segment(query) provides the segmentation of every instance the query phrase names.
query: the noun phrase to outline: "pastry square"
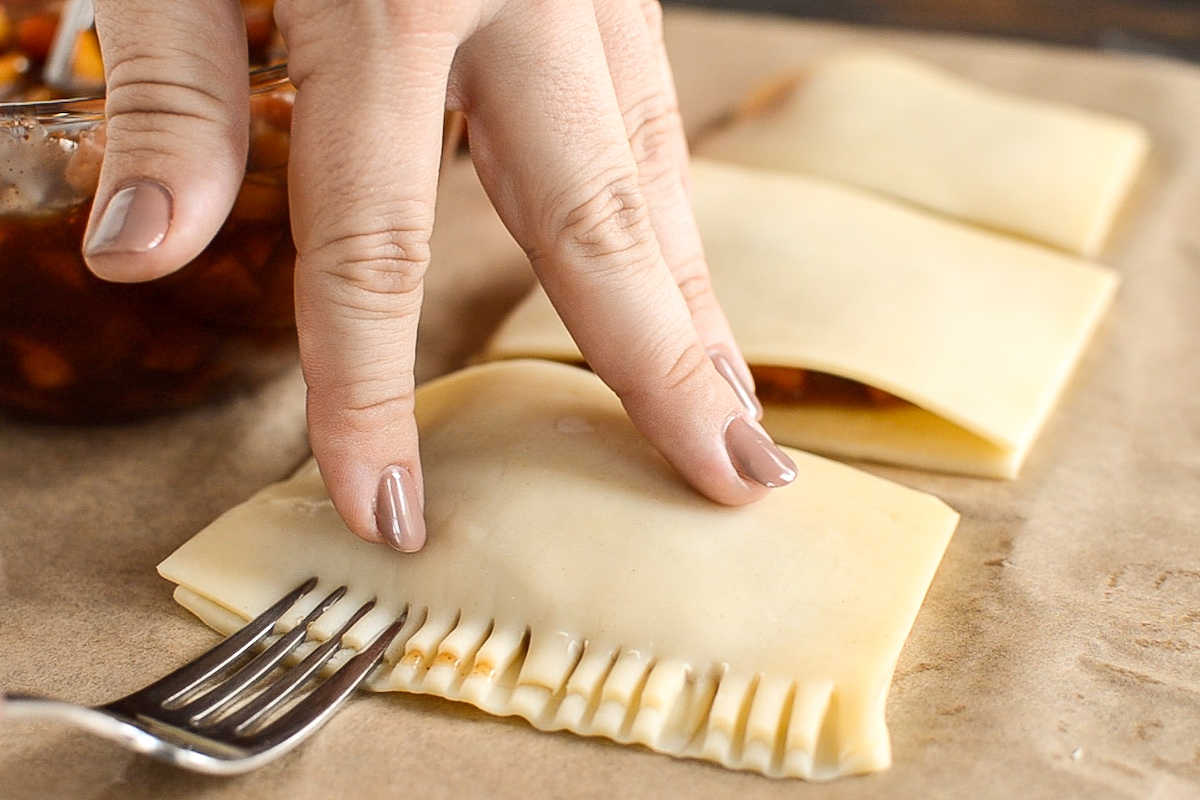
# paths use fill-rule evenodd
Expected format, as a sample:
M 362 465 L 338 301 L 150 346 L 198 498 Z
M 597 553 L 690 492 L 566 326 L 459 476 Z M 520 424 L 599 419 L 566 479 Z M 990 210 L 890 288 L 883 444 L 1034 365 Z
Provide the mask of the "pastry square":
M 718 129 L 697 144 L 696 154 L 750 166 L 797 171 L 866 188 L 972 223 L 1022 236 L 1091 258 L 1099 252 L 1149 150 L 1147 130 L 1133 121 L 1073 106 L 1023 97 L 982 86 L 908 56 L 882 49 L 855 48 L 823 58 L 798 75 L 781 77 L 750 100 L 732 123 Z
M 696 159 L 691 170 L 693 203 L 714 287 L 757 382 L 765 410 L 764 424 L 777 442 L 834 456 L 995 478 L 1015 478 L 1117 289 L 1116 271 L 1054 250 L 959 223 L 862 190 L 814 178 Z M 582 357 L 542 290 L 537 288 L 504 322 L 484 352 L 483 358 L 540 357 L 579 362 Z M 789 387 L 790 383 L 821 383 L 827 375 L 877 391 L 802 392 Z
M 821 779 L 884 768 L 891 760 L 883 709 L 897 658 L 959 517 L 936 498 L 825 459 L 794 451 L 799 478 L 760 502 L 736 509 L 715 504 L 689 489 L 632 426 L 616 398 L 595 376 L 583 369 L 542 361 L 510 361 L 471 368 L 420 387 L 417 402 L 426 485 L 427 547 L 417 554 L 399 554 L 357 539 L 340 523 L 313 463 L 224 514 L 159 565 L 181 603 L 222 632 L 234 629 L 312 574 L 326 591 L 345 584 L 349 593 L 321 623 L 325 636 L 366 599 L 378 601 L 347 638 L 361 646 L 406 608 L 409 621 L 370 687 L 435 694 L 501 715 L 519 715 L 541 729 L 563 729 L 772 775 Z M 318 591 L 285 620 L 290 628 L 317 602 Z

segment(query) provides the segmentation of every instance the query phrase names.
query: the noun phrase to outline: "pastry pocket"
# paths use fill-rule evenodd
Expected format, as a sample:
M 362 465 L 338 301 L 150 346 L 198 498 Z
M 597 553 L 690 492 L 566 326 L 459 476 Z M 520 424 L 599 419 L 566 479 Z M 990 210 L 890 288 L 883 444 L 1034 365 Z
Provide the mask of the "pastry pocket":
M 1148 150 L 1148 134 L 1138 123 L 1081 108 L 1021 97 L 974 83 L 907 56 L 880 49 L 854 49 L 823 58 L 797 77 L 780 77 L 750 98 L 729 122 L 703 137 L 694 150 L 699 155 L 758 167 L 794 170 L 875 190 L 979 225 L 1010 232 L 1089 257 L 1099 252 Z
M 883 711 L 895 663 L 958 518 L 941 500 L 833 462 L 795 451 L 798 479 L 752 505 L 735 508 L 713 504 L 688 487 L 632 426 L 615 396 L 586 370 L 543 361 L 513 361 L 472 368 L 420 387 L 417 402 L 426 488 L 427 547 L 416 554 L 400 554 L 355 538 L 339 521 L 313 464 L 223 515 L 159 565 L 180 601 L 222 632 L 236 627 L 311 574 L 325 587 L 349 586 L 343 605 L 351 609 L 373 597 L 378 605 L 349 633 L 351 642 L 366 642 L 405 608 L 409 619 L 371 688 L 423 692 L 471 703 L 494 714 L 522 716 L 538 727 L 594 735 L 775 776 L 823 778 L 884 768 L 891 758 Z M 293 625 L 308 608 L 302 605 L 285 622 Z
M 764 391 L 765 425 L 778 442 L 827 454 L 979 476 L 1015 478 L 1117 287 L 1115 271 L 1038 245 L 974 228 L 862 191 L 805 176 L 758 170 L 697 159 L 692 168 L 693 202 L 714 287 L 748 363 L 760 376 L 807 372 L 873 388 L 789 402 Z M 506 319 L 483 354 L 490 359 L 531 356 L 577 361 L 582 357 L 539 288 Z M 871 396 L 898 397 L 902 402 L 871 402 Z

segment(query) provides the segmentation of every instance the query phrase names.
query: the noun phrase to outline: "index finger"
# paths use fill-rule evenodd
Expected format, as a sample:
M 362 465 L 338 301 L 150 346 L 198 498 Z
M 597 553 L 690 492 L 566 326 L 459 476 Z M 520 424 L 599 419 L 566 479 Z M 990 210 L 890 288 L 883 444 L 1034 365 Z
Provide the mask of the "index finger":
M 424 543 L 417 433 L 413 416 L 413 374 L 416 330 L 433 221 L 447 77 L 459 37 L 450 16 L 417 8 L 399 20 L 382 12 L 373 19 L 371 4 L 328 3 L 315 16 L 301 17 L 295 7 L 280 15 L 280 24 L 289 45 L 291 74 L 297 89 L 293 120 L 289 187 L 297 253 L 296 304 L 302 366 L 308 386 L 308 414 L 311 445 L 336 509 L 356 535 L 404 550 L 416 550 Z

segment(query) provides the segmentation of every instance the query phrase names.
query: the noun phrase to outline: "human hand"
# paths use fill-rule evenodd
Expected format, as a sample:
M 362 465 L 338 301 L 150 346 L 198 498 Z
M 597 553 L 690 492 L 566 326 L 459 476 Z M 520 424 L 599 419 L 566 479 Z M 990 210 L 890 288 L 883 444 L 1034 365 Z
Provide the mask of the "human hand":
M 296 308 L 311 444 L 334 505 L 352 532 L 409 552 L 425 543 L 421 475 L 413 410 L 415 339 L 434 212 L 444 108 L 462 110 L 468 122 L 472 157 L 483 185 L 594 370 L 619 396 L 634 423 L 687 481 L 717 502 L 742 505 L 795 478 L 794 465 L 759 428 L 751 378 L 713 293 L 686 191 L 687 152 L 660 32 L 661 10 L 655 0 L 276 0 L 276 18 L 289 50 L 289 71 L 296 88 L 288 191 L 297 251 Z M 217 230 L 236 197 L 248 147 L 245 31 L 237 0 L 162 3 L 158 0 L 94 0 L 108 83 L 106 157 L 85 244 L 87 262 L 98 276 L 117 281 L 145 281 L 171 272 L 197 256 Z

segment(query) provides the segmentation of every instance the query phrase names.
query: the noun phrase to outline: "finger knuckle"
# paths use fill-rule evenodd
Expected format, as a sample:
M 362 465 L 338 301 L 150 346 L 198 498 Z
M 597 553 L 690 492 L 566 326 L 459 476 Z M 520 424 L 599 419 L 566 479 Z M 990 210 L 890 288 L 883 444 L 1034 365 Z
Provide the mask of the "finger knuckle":
M 645 371 L 638 373 L 635 381 L 632 375 L 621 385 L 615 386 L 614 390 L 628 404 L 633 404 L 643 408 L 668 404 L 698 382 L 706 379 L 709 362 L 706 354 L 697 341 L 682 345 L 676 338 L 664 335 L 656 341 L 648 341 L 641 349 L 639 363 L 649 368 Z
M 598 178 L 592 188 L 582 192 L 583 200 L 565 204 L 566 211 L 551 216 L 562 220 L 557 226 L 556 249 L 566 251 L 574 262 L 604 268 L 617 262 L 625 266 L 651 261 L 655 256 L 653 230 L 650 223 L 649 211 L 642 197 L 637 175 L 622 171 Z
M 665 176 L 675 167 L 672 158 L 675 131 L 682 125 L 679 115 L 667 104 L 662 92 L 654 89 L 643 96 L 627 103 L 623 115 L 630 146 L 635 159 L 643 171 L 643 179 Z
M 718 310 L 718 303 L 706 268 L 702 260 L 695 260 L 690 262 L 681 268 L 677 268 L 674 273 L 674 277 L 685 302 L 693 317 Z
M 305 378 L 309 388 L 307 405 L 321 418 L 342 417 L 344 422 L 339 426 L 350 432 L 368 434 L 386 430 L 398 420 L 407 418 L 412 412 L 415 388 L 413 355 L 410 348 L 398 345 L 383 334 L 339 338 L 335 348 L 314 345 L 312 331 L 302 332 L 301 341 Z
M 677 391 L 700 380 L 704 380 L 710 365 L 709 360 L 703 349 L 697 342 L 693 342 L 677 352 L 675 358 L 668 361 L 668 366 L 663 376 L 662 383 L 665 389 L 669 392 Z
M 415 391 L 411 378 L 406 381 L 402 373 L 374 379 L 361 379 L 330 388 L 343 414 L 343 425 L 358 435 L 370 436 L 388 428 L 391 420 L 404 418 L 413 413 Z
M 412 310 L 411 306 L 419 302 L 420 290 L 430 259 L 429 232 L 418 228 L 387 227 L 379 229 L 340 235 L 317 246 L 306 254 L 306 261 L 323 265 L 322 271 L 332 283 L 333 294 L 342 307 L 369 315 L 392 316 Z

